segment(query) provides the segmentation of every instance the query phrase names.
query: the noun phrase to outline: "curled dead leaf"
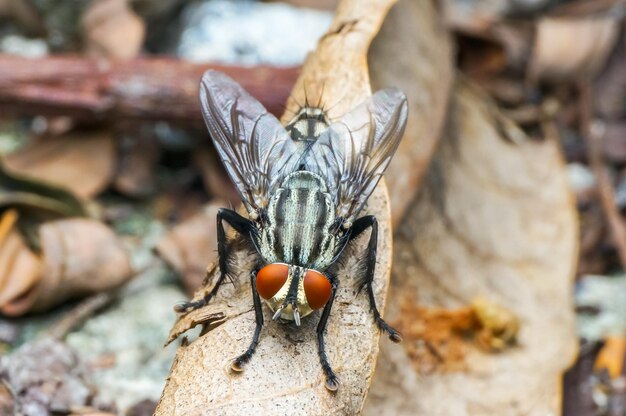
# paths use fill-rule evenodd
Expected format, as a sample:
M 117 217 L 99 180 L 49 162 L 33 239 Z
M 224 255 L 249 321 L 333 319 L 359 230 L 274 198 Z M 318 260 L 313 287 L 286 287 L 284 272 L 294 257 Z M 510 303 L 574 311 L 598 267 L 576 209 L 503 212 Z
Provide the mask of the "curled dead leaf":
M 0 305 L 3 305 L 14 299 L 19 298 L 35 285 L 39 281 L 41 273 L 41 261 L 40 257 L 31 251 L 24 240 L 17 227 L 18 214 L 16 210 L 10 209 L 2 213 L 0 220 Z
M 143 44 L 145 36 L 145 25 L 142 19 L 134 13 L 127 0 L 95 0 L 90 2 L 82 17 L 81 25 L 85 34 L 85 49 L 87 54 L 117 60 L 129 59 L 138 55 Z
M 597 356 L 594 365 L 594 371 L 606 371 L 611 378 L 614 379 L 619 377 L 623 374 L 624 364 L 624 357 L 626 357 L 626 338 L 621 335 L 608 335 L 604 344 Z
M 254 325 L 254 315 L 249 284 L 250 256 L 239 252 L 235 263 L 237 286 L 226 285 L 208 306 L 180 317 L 171 334 L 176 335 L 204 320 L 205 330 L 200 338 L 180 348 L 155 414 L 160 415 L 182 415 L 204 413 L 235 414 L 256 413 L 271 414 L 282 413 L 287 409 L 302 409 L 303 415 L 358 414 L 364 402 L 378 355 L 379 332 L 372 319 L 366 297 L 357 293 L 350 280 L 357 262 L 355 255 L 365 249 L 365 239 L 359 239 L 338 274 L 342 279 L 326 332 L 326 347 L 329 358 L 341 381 L 341 387 L 334 395 L 324 387 L 324 375 L 319 363 L 316 330 L 318 312 L 303 320 L 301 325 L 272 323 L 270 313 L 264 305 L 265 325 L 254 357 L 243 373 L 231 374 L 227 369 L 231 360 L 245 350 L 251 338 Z M 394 0 L 373 0 L 369 1 L 343 0 L 338 6 L 335 18 L 328 32 L 320 40 L 317 50 L 309 56 L 287 105 L 288 111 L 282 118 L 286 124 L 291 113 L 298 109 L 298 103 L 324 101 L 332 119 L 339 117 L 360 103 L 371 94 L 366 56 L 370 44 Z M 379 225 L 377 266 L 374 281 L 374 291 L 378 305 L 382 310 L 388 285 L 391 248 L 390 213 L 385 184 L 381 181 L 369 200 L 366 212 L 377 216 Z M 195 295 L 202 296 L 207 287 Z
M 394 255 L 394 282 L 390 296 L 396 300 L 409 296 L 425 307 L 453 308 L 468 304 L 473 298 L 484 297 L 508 308 L 519 320 L 518 345 L 497 354 L 487 354 L 481 349 L 466 343 L 462 363 L 456 371 L 443 372 L 436 368 L 429 374 L 416 374 L 408 342 L 405 350 L 389 348 L 383 344 L 380 362 L 364 414 L 392 413 L 401 415 L 496 414 L 559 414 L 562 373 L 571 363 L 577 348 L 571 293 L 577 255 L 577 225 L 575 212 L 557 143 L 549 140 L 543 142 L 529 141 L 513 124 L 504 122 L 503 117 L 484 94 L 460 80 L 455 87 L 447 129 L 433 160 L 424 187 L 412 205 L 396 235 Z M 387 315 L 397 320 L 401 313 L 399 302 L 392 302 Z
M 207 262 L 214 262 L 217 258 L 216 220 L 218 210 L 226 205 L 220 202 L 212 202 L 196 215 L 177 225 L 164 236 L 157 244 L 156 251 L 181 277 L 187 293 L 193 294 L 202 284 L 205 279 Z
M 5 161 L 6 168 L 13 173 L 59 186 L 71 191 L 80 198 L 87 198 L 92 197 L 105 189 L 111 180 L 116 160 L 114 140 L 110 131 L 96 131 L 92 132 L 76 132 L 54 137 L 40 137 L 27 147 L 6 156 Z
M 23 218 L 48 219 L 53 218 L 83 216 L 87 215 L 87 210 L 83 202 L 73 194 L 65 189 L 47 182 L 33 179 L 10 171 L 5 168 L 4 162 L 0 159 L 0 208 L 14 207 L 21 212 Z
M 116 190 L 124 194 L 134 197 L 145 197 L 153 193 L 156 189 L 156 167 L 159 161 L 161 154 L 161 146 L 151 130 L 149 133 L 139 130 L 133 137 L 128 136 L 121 139 L 119 161 L 113 184 Z
M 215 149 L 207 147 L 199 149 L 194 153 L 193 162 L 197 170 L 200 171 L 205 188 L 212 197 L 228 202 L 229 205 L 235 207 L 239 206 L 241 200 L 235 187 L 224 169 Z
M 434 5 L 429 2 L 416 2 L 408 0 L 401 0 L 392 8 L 381 29 L 373 41 L 368 53 L 369 72 L 372 80 L 373 91 L 389 86 L 397 86 L 407 95 L 409 106 L 409 117 L 403 138 L 385 176 L 385 180 L 389 189 L 393 226 L 398 226 L 404 213 L 418 190 L 444 126 L 449 97 L 454 77 L 452 59 L 453 49 L 450 37 L 437 14 Z
M 42 34 L 44 30 L 43 22 L 41 17 L 30 1 L 16 0 L 0 0 L 0 18 L 15 20 L 32 34 Z
M 37 262 L 30 256 L 31 269 L 37 268 L 40 272 L 36 281 L 29 284 L 27 291 L 11 296 L 2 296 L 3 301 L 0 305 L 0 312 L 9 316 L 18 316 L 30 312 L 40 312 L 57 305 L 68 299 L 117 288 L 127 281 L 133 273 L 127 252 L 113 232 L 106 225 L 94 220 L 77 218 L 44 223 L 39 230 L 42 253 Z M 3 281 L 21 281 L 25 276 L 15 274 L 15 270 L 11 269 Z
M 528 69 L 530 78 L 536 80 L 547 80 L 555 82 L 578 80 L 591 77 L 604 67 L 607 59 L 615 44 L 619 31 L 620 21 L 613 16 L 605 17 L 583 17 L 579 18 L 567 17 L 546 17 L 539 20 L 533 50 Z M 564 47 L 564 45 L 575 45 L 575 47 Z

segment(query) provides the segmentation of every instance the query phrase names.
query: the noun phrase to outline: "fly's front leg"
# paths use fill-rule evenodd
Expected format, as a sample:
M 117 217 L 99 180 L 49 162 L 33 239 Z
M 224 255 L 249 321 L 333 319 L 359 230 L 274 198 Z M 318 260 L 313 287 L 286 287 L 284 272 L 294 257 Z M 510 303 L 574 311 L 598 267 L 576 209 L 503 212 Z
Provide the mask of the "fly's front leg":
M 220 274 L 212 289 L 206 292 L 203 298 L 196 301 L 183 302 L 175 306 L 176 312 L 189 312 L 207 305 L 217 292 L 222 283 L 229 277 L 232 260 L 232 253 L 228 249 L 226 235 L 223 223 L 224 221 L 230 225 L 240 234 L 245 238 L 251 238 L 250 234 L 253 229 L 253 225 L 251 221 L 238 214 L 237 212 L 227 209 L 219 209 L 217 215 L 217 242 Z
M 365 287 L 369 299 L 370 307 L 374 317 L 375 321 L 380 329 L 388 334 L 390 339 L 394 342 L 398 342 L 402 341 L 401 334 L 389 325 L 383 320 L 377 307 L 373 289 L 373 283 L 377 254 L 377 246 L 378 224 L 375 216 L 370 215 L 359 218 L 352 224 L 349 240 L 350 242 L 368 228 L 371 228 L 371 232 L 369 242 L 367 247 L 365 273 L 359 286 L 359 292 Z
M 331 296 L 324 308 L 319 322 L 317 327 L 318 347 L 318 351 L 320 362 L 326 378 L 325 386 L 328 390 L 333 392 L 337 390 L 339 386 L 339 382 L 329 362 L 325 349 L 324 335 L 330 313 L 335 297 L 337 287 L 337 283 L 335 279 L 331 280 L 332 287 Z
M 250 279 L 252 290 L 254 308 L 255 312 L 256 326 L 252 341 L 247 350 L 241 355 L 231 362 L 231 369 L 236 372 L 240 372 L 243 371 L 243 365 L 247 363 L 251 358 L 255 351 L 257 346 L 258 346 L 261 330 L 264 324 L 264 320 L 263 315 L 260 297 L 256 288 L 256 276 L 258 272 L 257 269 L 251 273 Z

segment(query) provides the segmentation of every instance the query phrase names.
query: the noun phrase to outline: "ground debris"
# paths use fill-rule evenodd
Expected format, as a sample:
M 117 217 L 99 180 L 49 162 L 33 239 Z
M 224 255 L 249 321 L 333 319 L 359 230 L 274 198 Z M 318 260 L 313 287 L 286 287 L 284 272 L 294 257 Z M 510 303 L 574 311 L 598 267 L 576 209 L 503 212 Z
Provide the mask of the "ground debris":
M 217 259 L 216 223 L 217 211 L 226 205 L 218 200 L 204 207 L 199 213 L 174 227 L 159 241 L 156 247 L 157 252 L 181 277 L 187 293 L 191 295 L 202 285 L 206 275 L 206 266 Z
M 514 344 L 519 327 L 519 318 L 502 306 L 481 298 L 475 299 L 470 305 L 455 309 L 433 308 L 416 305 L 414 300 L 407 298 L 403 299 L 399 319 L 394 323 L 403 335 L 407 351 L 417 372 L 427 374 L 435 370 L 442 371 L 461 371 L 465 369 L 464 362 L 467 348 L 478 347 L 486 352 L 499 352 Z
M 0 358 L 0 374 L 5 383 L 5 391 L 0 393 L 0 397 L 7 397 L 6 390 L 12 395 L 14 414 L 29 416 L 51 415 L 53 413 L 70 413 L 72 408 L 82 406 L 89 405 L 93 399 L 94 391 L 89 381 L 88 373 L 84 364 L 79 357 L 77 352 L 62 342 L 51 338 L 43 338 L 21 347 L 11 355 Z

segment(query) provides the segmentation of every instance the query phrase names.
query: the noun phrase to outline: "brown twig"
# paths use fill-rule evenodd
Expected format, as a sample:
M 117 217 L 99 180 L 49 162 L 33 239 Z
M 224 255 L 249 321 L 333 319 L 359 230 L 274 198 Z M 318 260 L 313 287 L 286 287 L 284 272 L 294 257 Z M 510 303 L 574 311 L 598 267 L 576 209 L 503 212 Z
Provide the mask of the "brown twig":
M 603 137 L 603 133 L 599 127 L 593 124 L 592 115 L 592 96 L 591 84 L 588 82 L 582 82 L 579 88 L 580 94 L 580 128 L 583 136 L 587 143 L 589 157 L 592 169 L 597 181 L 601 205 L 606 216 L 613 240 L 617 250 L 623 269 L 626 270 L 626 227 L 615 203 L 615 193 L 609 176 L 605 168 L 601 151 L 601 144 Z
M 223 71 L 240 83 L 272 113 L 281 114 L 285 102 L 298 75 L 298 68 L 280 68 L 264 66 L 242 67 L 196 64 L 172 58 L 141 58 L 118 63 L 98 61 L 80 57 L 59 55 L 37 59 L 31 59 L 5 55 L 0 55 L 0 114 L 51 115 L 61 115 L 89 121 L 105 119 L 119 120 L 130 119 L 153 119 L 200 124 L 202 120 L 197 99 L 199 82 L 203 73 L 210 68 Z
M 52 326 L 49 330 L 45 332 L 45 335 L 60 340 L 64 338 L 67 334 L 81 325 L 93 314 L 107 305 L 112 302 L 116 295 L 114 292 L 103 292 L 86 298 L 79 303 L 72 309 L 58 322 Z

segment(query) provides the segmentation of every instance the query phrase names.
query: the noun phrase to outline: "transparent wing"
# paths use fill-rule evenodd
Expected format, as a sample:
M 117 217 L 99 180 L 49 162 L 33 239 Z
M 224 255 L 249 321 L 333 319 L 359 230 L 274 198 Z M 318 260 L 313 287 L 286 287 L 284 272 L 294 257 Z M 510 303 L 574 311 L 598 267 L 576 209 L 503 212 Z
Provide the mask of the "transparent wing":
M 325 178 L 331 191 L 336 190 L 336 199 L 337 215 L 351 222 L 355 219 L 385 171 L 402 137 L 407 120 L 408 108 L 406 97 L 400 90 L 393 88 L 381 90 L 343 117 L 341 121 L 332 124 L 311 147 L 305 157 L 306 169 L 316 172 Z
M 280 122 L 238 84 L 225 74 L 210 69 L 204 75 L 201 82 L 200 97 L 202 113 L 207 127 L 222 161 L 229 175 L 236 186 L 243 202 L 249 212 L 253 213 L 267 205 L 269 193 L 278 185 L 283 177 L 295 169 L 297 162 L 296 146 Z

